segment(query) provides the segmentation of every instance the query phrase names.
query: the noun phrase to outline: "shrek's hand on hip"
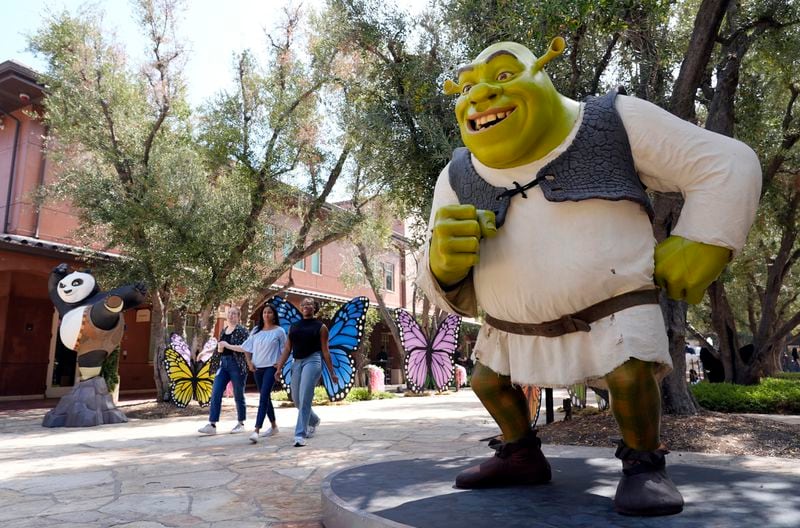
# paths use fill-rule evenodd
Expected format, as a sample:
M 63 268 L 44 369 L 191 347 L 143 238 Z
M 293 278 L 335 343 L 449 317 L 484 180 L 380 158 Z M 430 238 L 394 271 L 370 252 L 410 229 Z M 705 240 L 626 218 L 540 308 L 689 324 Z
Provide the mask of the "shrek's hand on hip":
M 495 216 L 492 211 L 478 210 L 472 205 L 447 205 L 437 210 L 432 231 L 430 250 L 430 270 L 442 286 L 453 286 L 465 278 L 479 259 L 480 238 L 490 238 L 496 235 Z

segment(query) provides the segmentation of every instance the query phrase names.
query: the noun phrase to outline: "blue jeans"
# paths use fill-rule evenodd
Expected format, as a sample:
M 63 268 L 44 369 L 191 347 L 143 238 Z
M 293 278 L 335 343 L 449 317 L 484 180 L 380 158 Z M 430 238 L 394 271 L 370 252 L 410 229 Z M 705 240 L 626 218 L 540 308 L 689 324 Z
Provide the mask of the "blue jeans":
M 292 366 L 291 383 L 293 400 L 298 410 L 298 417 L 294 435 L 306 437 L 306 431 L 309 424 L 315 426 L 319 424 L 320 420 L 313 410 L 312 405 L 314 390 L 321 376 L 322 370 L 321 353 L 315 353 L 308 357 L 300 360 L 295 359 Z
M 261 429 L 266 414 L 272 424 L 276 422 L 275 414 L 273 404 L 271 400 L 271 393 L 275 380 L 276 367 L 272 366 L 271 367 L 257 368 L 254 374 L 255 382 L 260 394 L 259 404 L 255 426 L 256 429 Z
M 232 383 L 237 412 L 237 417 L 239 422 L 244 422 L 246 418 L 246 404 L 245 402 L 243 376 L 239 366 L 235 358 L 231 355 L 225 355 L 220 357 L 220 366 L 215 376 L 212 391 L 209 419 L 210 423 L 215 423 L 219 421 L 221 410 L 221 405 L 223 394 L 228 383 Z

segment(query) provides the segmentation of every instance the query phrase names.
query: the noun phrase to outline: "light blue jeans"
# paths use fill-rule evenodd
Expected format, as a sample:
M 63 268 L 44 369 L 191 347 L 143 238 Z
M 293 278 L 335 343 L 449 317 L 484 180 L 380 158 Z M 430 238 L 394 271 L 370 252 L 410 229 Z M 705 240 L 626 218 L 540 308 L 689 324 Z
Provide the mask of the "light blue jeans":
M 308 357 L 300 360 L 295 359 L 292 366 L 291 376 L 292 397 L 299 412 L 294 435 L 305 437 L 308 425 L 317 426 L 321 419 L 313 412 L 312 405 L 315 388 L 321 376 L 322 370 L 321 353 L 315 353 Z

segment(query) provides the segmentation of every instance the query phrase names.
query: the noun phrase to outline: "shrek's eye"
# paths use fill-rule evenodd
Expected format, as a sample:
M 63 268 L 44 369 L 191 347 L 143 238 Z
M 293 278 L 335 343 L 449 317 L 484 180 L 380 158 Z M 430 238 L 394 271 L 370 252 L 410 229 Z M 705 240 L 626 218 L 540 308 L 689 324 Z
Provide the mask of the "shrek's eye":
M 498 73 L 497 80 L 500 81 L 504 81 L 509 79 L 513 76 L 512 72 L 504 71 L 499 74 Z
M 469 92 L 473 85 L 471 84 L 465 84 L 462 88 L 462 94 L 465 94 Z

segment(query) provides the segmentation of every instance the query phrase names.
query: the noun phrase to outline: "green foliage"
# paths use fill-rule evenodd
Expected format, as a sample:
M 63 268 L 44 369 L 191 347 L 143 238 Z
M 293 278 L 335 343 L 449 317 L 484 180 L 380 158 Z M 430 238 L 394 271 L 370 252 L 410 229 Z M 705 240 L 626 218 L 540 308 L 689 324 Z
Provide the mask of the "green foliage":
M 381 399 L 387 399 L 396 398 L 395 394 L 388 392 L 369 392 L 368 388 L 360 387 L 355 387 L 350 392 L 345 399 L 345 401 L 363 401 Z
M 691 386 L 691 390 L 701 406 L 712 411 L 738 413 L 800 414 L 800 377 L 786 379 L 782 378 L 764 378 L 759 385 L 747 386 L 724 383 L 713 384 L 704 382 Z
M 120 380 L 119 375 L 119 360 L 120 352 L 118 347 L 110 354 L 109 354 L 103 362 L 100 375 L 104 378 L 109 392 L 113 392 Z
M 353 387 L 344 400 L 346 402 L 363 401 L 381 399 L 387 399 L 396 397 L 396 395 L 388 392 L 380 392 L 370 393 L 368 389 L 363 387 Z M 323 386 L 317 386 L 314 391 L 313 404 L 318 406 L 331 404 L 331 403 Z M 288 397 L 285 391 L 272 392 L 272 400 L 278 402 L 284 402 L 285 404 L 290 405 Z

